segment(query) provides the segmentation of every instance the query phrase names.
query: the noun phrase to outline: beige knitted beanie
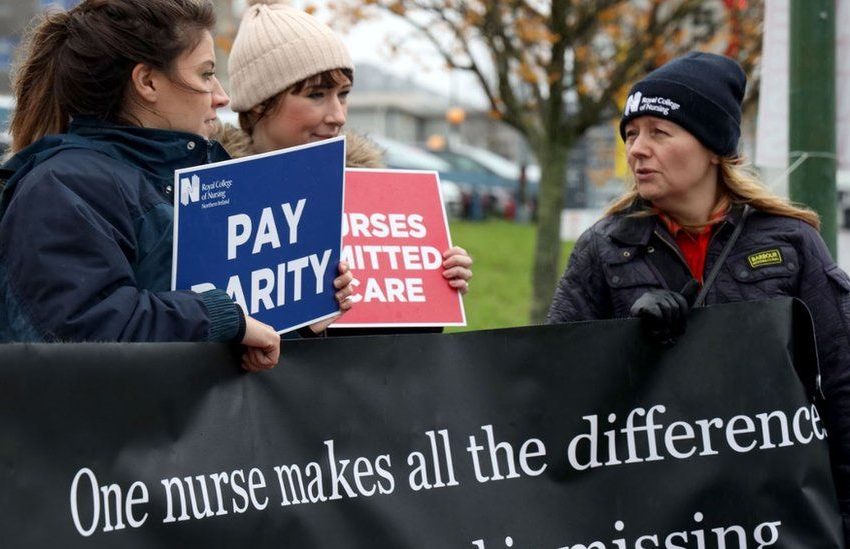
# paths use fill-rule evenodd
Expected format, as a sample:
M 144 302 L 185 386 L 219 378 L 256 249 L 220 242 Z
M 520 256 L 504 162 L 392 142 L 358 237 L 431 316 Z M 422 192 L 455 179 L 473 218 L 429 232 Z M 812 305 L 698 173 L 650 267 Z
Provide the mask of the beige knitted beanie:
M 244 14 L 229 57 L 229 68 L 231 107 L 235 112 L 245 112 L 303 79 L 332 69 L 354 69 L 348 50 L 333 30 L 310 15 L 287 4 L 272 0 L 249 0 L 249 6 Z

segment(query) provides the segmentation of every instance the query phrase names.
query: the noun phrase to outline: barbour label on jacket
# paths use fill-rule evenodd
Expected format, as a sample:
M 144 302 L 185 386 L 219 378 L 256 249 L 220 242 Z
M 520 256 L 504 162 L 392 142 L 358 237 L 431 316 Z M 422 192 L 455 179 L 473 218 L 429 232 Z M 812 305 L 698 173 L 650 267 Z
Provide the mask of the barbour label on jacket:
M 783 259 L 779 249 L 771 249 L 758 252 L 748 256 L 747 261 L 751 268 L 756 269 L 762 267 L 774 265 L 778 265 L 783 263 Z

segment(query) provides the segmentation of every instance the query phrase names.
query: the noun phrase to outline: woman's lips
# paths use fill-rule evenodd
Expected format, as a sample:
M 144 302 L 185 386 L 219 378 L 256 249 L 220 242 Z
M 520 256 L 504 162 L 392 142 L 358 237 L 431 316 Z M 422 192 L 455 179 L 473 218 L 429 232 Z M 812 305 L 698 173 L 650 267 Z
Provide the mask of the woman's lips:
M 642 168 L 635 170 L 635 177 L 639 180 L 645 180 L 650 179 L 658 172 L 651 169 L 645 168 Z

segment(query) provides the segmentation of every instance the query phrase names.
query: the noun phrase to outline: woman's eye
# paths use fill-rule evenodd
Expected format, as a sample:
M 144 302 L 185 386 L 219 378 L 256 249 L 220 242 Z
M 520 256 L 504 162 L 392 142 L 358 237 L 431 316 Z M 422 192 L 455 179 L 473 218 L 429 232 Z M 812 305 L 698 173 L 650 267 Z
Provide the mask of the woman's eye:
M 203 77 L 207 80 L 209 80 L 216 76 L 216 73 L 214 72 L 205 72 L 204 74 L 203 72 Z
M 341 101 L 345 101 L 349 95 L 350 94 L 350 90 L 347 90 L 340 92 L 338 95 Z
M 313 91 L 311 92 L 306 96 L 312 99 L 320 99 L 324 97 L 324 92 L 322 91 Z

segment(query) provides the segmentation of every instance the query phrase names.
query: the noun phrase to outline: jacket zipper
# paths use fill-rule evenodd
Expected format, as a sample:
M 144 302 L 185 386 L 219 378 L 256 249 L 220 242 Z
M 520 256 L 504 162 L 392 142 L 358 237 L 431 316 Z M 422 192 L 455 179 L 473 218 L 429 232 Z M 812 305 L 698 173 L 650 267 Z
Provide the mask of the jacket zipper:
M 664 236 L 657 230 L 653 230 L 655 236 L 671 249 L 686 268 L 688 272 L 690 272 L 690 268 L 681 253 L 677 246 L 674 245 L 664 238 Z M 704 267 L 704 271 L 710 271 L 711 267 L 708 263 L 708 250 L 710 250 L 714 240 L 728 222 L 724 221 L 717 229 L 713 231 L 706 249 L 706 263 Z M 700 287 L 702 287 L 702 283 L 700 283 Z
M 658 239 L 662 241 L 665 245 L 671 249 L 685 267 L 690 274 L 690 268 L 681 253 L 678 247 L 666 240 L 662 234 L 660 234 L 658 230 L 653 230 L 654 233 Z
M 708 245 L 706 249 L 706 262 L 704 267 L 704 271 L 710 272 L 713 265 L 708 263 L 709 257 L 708 252 L 711 248 L 716 237 L 725 227 L 725 225 L 729 222 L 724 220 L 712 233 Z

